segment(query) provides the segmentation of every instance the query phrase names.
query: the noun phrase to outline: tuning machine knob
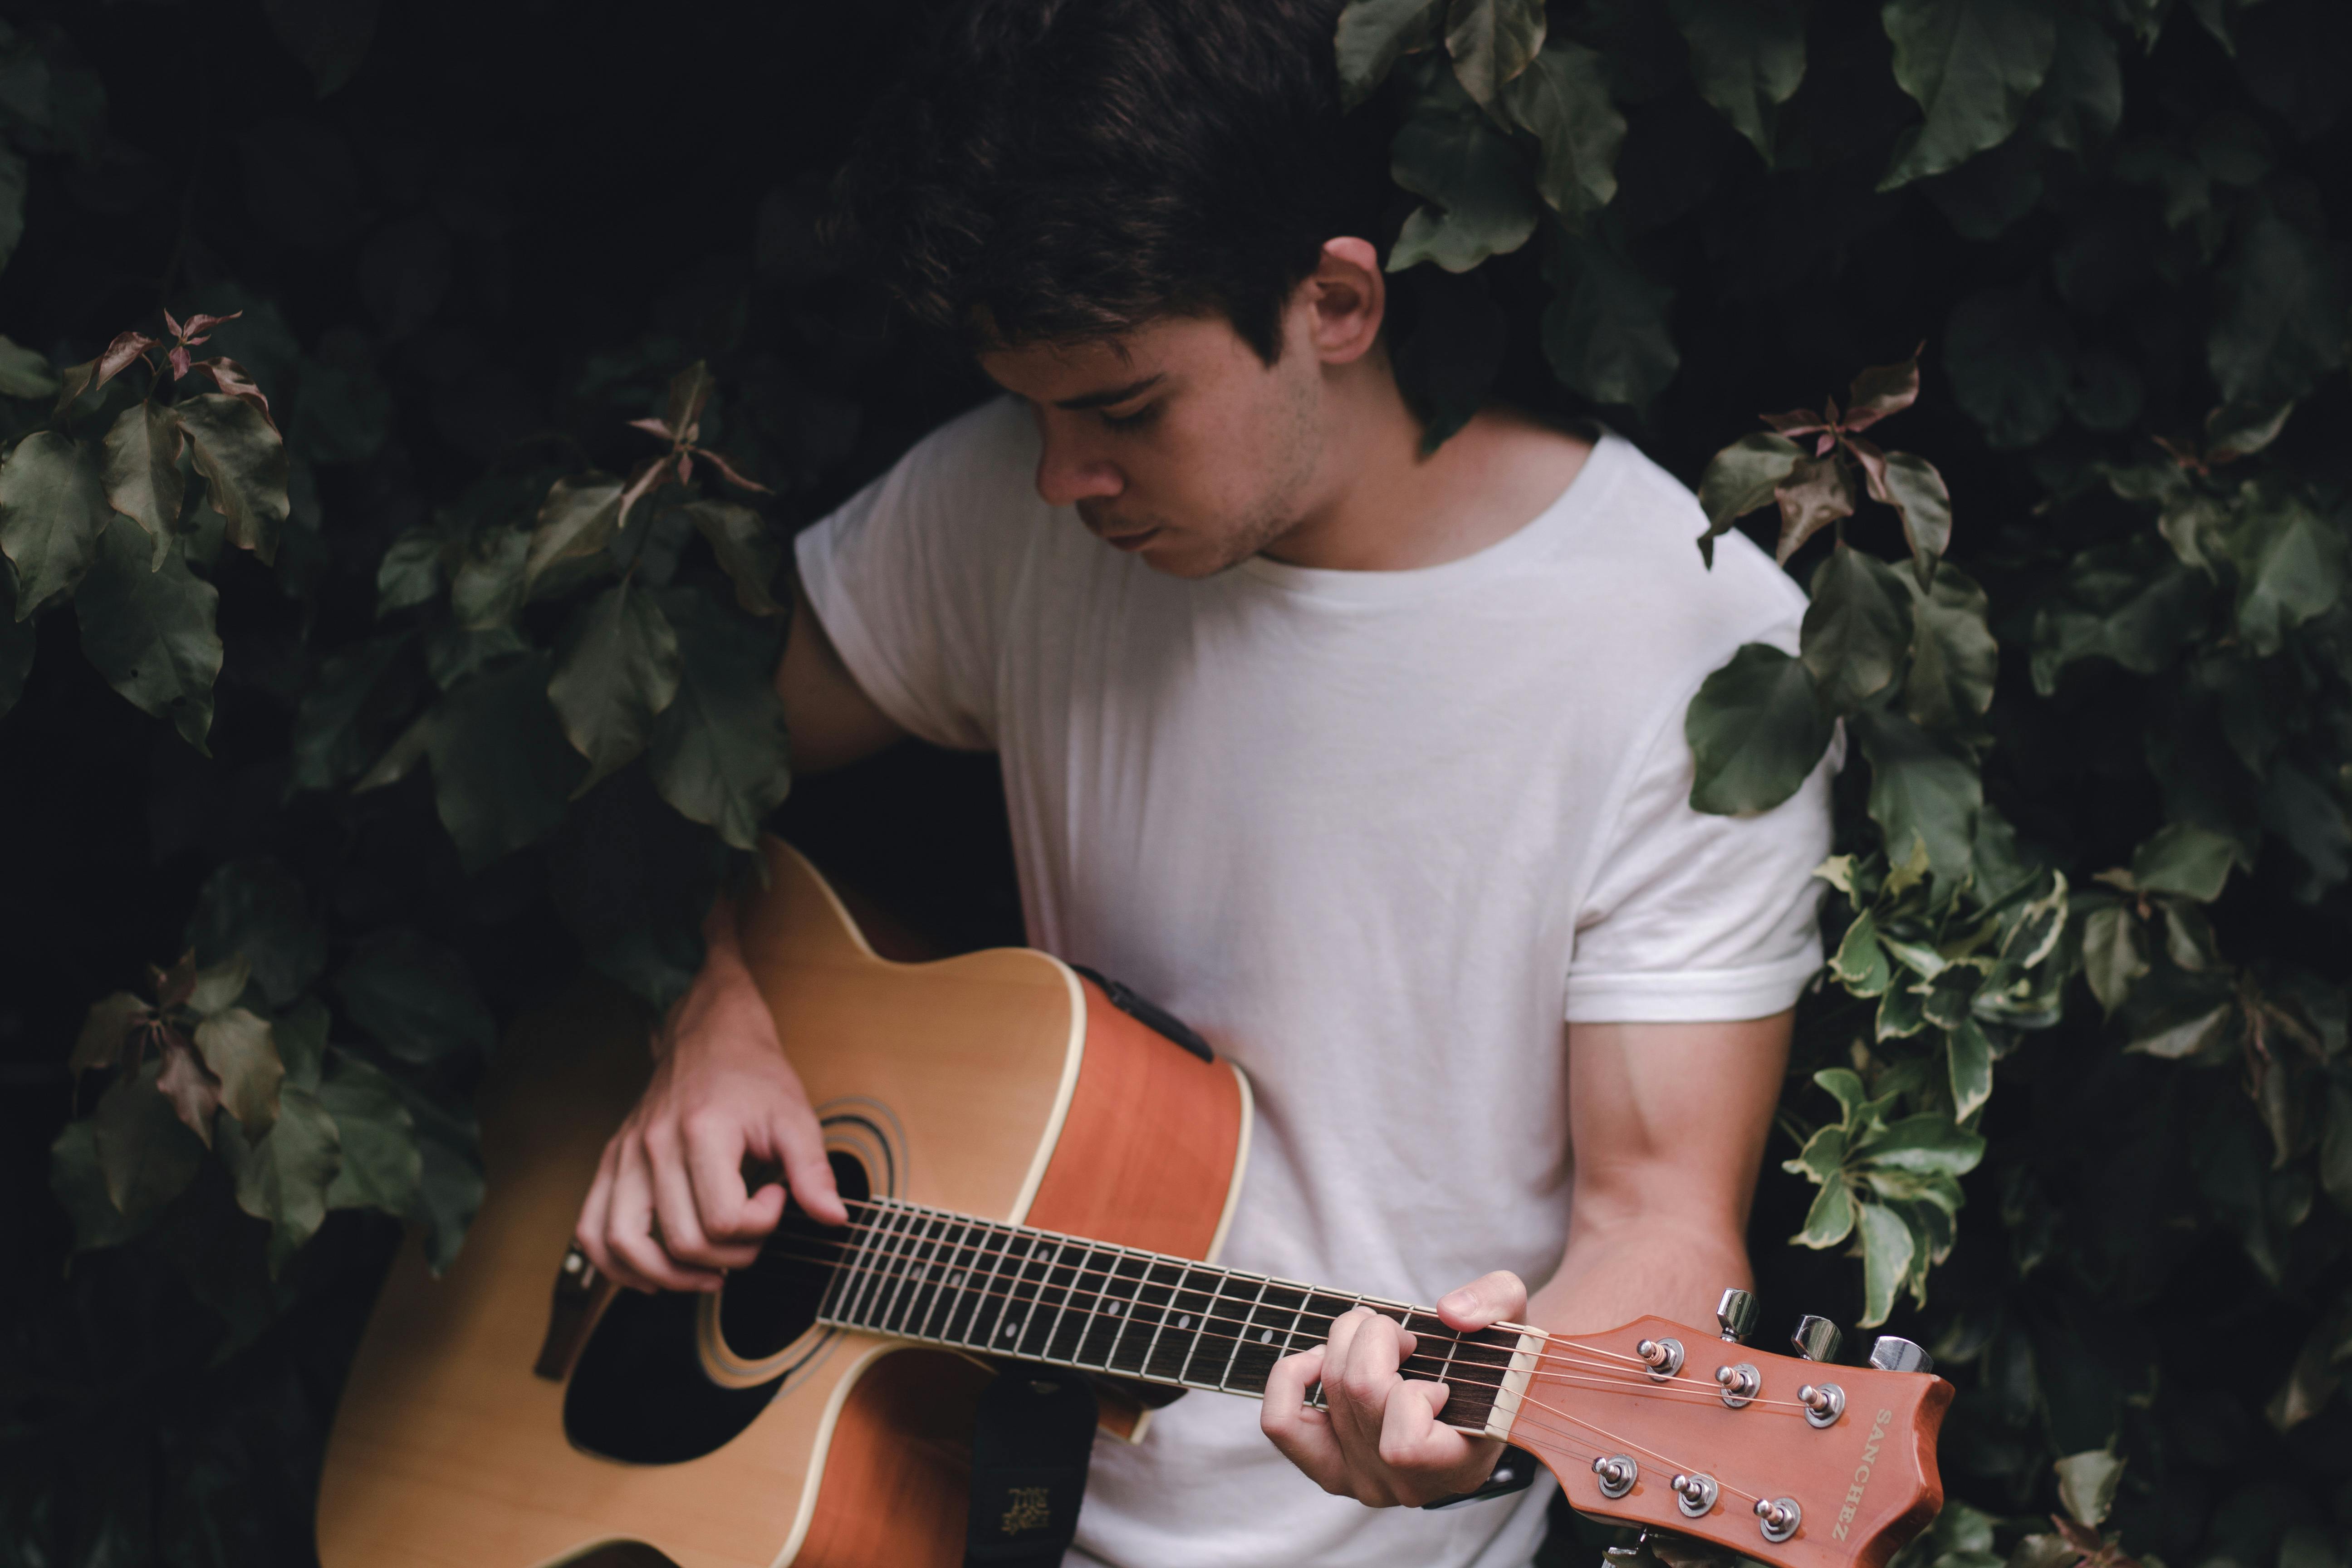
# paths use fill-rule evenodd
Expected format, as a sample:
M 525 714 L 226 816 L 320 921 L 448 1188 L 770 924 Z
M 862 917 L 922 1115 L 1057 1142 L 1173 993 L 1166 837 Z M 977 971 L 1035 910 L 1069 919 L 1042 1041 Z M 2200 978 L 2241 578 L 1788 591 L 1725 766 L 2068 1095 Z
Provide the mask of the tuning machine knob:
M 1926 1350 L 1915 1342 L 1896 1336 L 1881 1336 L 1874 1342 L 1869 1359 L 1870 1365 L 1880 1370 L 1908 1373 L 1933 1373 L 1934 1359 Z
M 1834 1360 L 1842 1342 L 1842 1332 L 1833 1321 L 1816 1315 L 1808 1314 L 1801 1318 L 1790 1338 L 1801 1357 L 1806 1361 L 1830 1362 Z
M 1753 1330 L 1758 1310 L 1752 1292 L 1730 1288 L 1723 1292 L 1717 1312 L 1721 1338 L 1730 1342 L 1744 1342 Z
M 1793 1537 L 1801 1521 L 1801 1508 L 1795 1500 L 1786 1497 L 1774 1500 L 1758 1500 L 1753 1508 L 1765 1541 L 1777 1544 L 1784 1542 Z

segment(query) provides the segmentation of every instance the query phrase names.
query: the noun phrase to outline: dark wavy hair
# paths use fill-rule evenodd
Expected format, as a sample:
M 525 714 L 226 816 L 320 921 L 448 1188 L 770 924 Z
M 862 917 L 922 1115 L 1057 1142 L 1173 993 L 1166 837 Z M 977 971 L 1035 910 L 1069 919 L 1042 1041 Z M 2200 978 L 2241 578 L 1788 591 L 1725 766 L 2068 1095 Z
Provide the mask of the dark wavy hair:
M 946 10 L 907 78 L 877 104 L 841 178 L 841 205 L 853 256 L 885 279 L 915 320 L 986 347 L 1116 336 L 1160 316 L 1221 313 L 1268 364 L 1279 357 L 1281 307 L 1332 237 L 1376 237 L 1389 196 L 1385 137 L 1368 113 L 1342 116 L 1332 47 L 1340 0 L 963 0 Z

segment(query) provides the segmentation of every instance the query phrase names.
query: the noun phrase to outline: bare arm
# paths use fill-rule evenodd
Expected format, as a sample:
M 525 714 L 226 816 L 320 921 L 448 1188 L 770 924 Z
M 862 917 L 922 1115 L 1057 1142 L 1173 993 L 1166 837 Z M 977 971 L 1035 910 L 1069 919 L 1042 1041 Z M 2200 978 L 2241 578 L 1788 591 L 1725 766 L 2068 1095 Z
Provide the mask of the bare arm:
M 735 907 L 722 893 L 705 920 L 705 964 L 687 994 L 673 1006 L 655 1041 L 656 1069 L 644 1096 L 606 1147 L 574 1234 L 597 1268 L 617 1281 L 639 1289 L 716 1289 L 727 1268 L 747 1266 L 782 1215 L 788 1188 L 771 1184 L 751 1192 L 740 1173 L 746 1158 L 782 1168 L 790 1191 L 814 1216 L 833 1224 L 845 1219 L 824 1155 L 822 1131 L 737 944 Z M 858 688 L 797 582 L 793 621 L 775 678 L 800 773 L 818 773 L 872 754 L 904 732 Z
M 1570 1122 L 1576 1189 L 1570 1237 L 1559 1270 L 1531 1300 L 1515 1274 L 1494 1272 L 1441 1299 L 1439 1316 L 1457 1331 L 1513 1320 L 1559 1331 L 1590 1332 L 1656 1312 L 1705 1327 L 1722 1288 L 1751 1282 L 1743 1233 L 1788 1055 L 1792 1014 L 1717 1024 L 1583 1024 L 1570 1028 Z M 1476 1489 L 1492 1470 L 1500 1445 L 1437 1424 L 1446 1394 L 1442 1383 L 1403 1381 L 1397 1370 L 1414 1341 L 1391 1321 L 1360 1308 L 1338 1321 L 1327 1346 L 1284 1360 L 1269 1380 L 1261 1425 L 1276 1446 L 1325 1489 L 1377 1506 L 1414 1505 Z M 1303 1393 L 1319 1376 L 1328 1413 L 1304 1408 Z

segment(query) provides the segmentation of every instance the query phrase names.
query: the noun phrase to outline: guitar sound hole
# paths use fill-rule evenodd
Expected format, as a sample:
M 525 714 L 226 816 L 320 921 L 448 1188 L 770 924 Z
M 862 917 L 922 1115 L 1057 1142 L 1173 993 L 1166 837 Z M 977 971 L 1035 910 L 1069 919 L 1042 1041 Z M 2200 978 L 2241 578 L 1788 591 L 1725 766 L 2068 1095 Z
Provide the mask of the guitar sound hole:
M 739 1388 L 715 1384 L 704 1371 L 696 1336 L 700 1296 L 686 1291 L 648 1295 L 624 1289 L 609 1304 L 583 1351 L 565 1391 L 563 1422 L 569 1441 L 586 1452 L 633 1464 L 677 1464 L 712 1453 L 747 1428 L 772 1399 L 791 1369 L 761 1384 Z M 824 1235 L 793 1205 L 777 1235 L 797 1223 L 802 1240 L 782 1239 L 764 1252 L 760 1263 L 730 1279 L 720 1304 L 720 1331 L 740 1357 L 757 1357 L 782 1349 L 814 1323 L 815 1308 L 831 1271 L 823 1264 L 798 1260 L 815 1251 L 805 1237 Z M 868 1195 L 867 1173 L 855 1158 L 837 1152 L 831 1157 L 844 1199 L 855 1202 Z M 755 1282 L 736 1300 L 740 1282 L 756 1279 Z
M 725 1342 L 738 1357 L 754 1361 L 782 1350 L 814 1324 L 817 1305 L 833 1273 L 831 1260 L 840 1253 L 843 1230 L 820 1225 L 793 1203 L 753 1265 L 730 1274 L 719 1300 L 719 1324 Z M 850 1154 L 835 1152 L 830 1157 L 836 1184 L 845 1202 L 855 1204 L 870 1196 L 865 1167 Z

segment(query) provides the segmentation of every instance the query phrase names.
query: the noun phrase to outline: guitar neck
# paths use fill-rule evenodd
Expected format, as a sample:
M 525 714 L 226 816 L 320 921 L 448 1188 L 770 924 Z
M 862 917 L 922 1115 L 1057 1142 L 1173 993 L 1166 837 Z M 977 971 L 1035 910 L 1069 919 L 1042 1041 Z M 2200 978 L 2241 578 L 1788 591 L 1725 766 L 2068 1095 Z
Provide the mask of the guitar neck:
M 1499 1327 L 1457 1335 L 1427 1309 L 1276 1279 L 891 1200 L 869 1200 L 841 1236 L 839 1265 L 819 1307 L 821 1322 L 1029 1362 L 1067 1366 L 1166 1385 L 1259 1397 L 1277 1360 L 1323 1343 L 1335 1318 L 1360 1305 L 1396 1321 L 1416 1336 L 1416 1349 L 1401 1368 L 1404 1377 L 1446 1383 L 1450 1394 L 1440 1419 L 1458 1427 L 1507 1436 L 1532 1356 L 1531 1331 Z

